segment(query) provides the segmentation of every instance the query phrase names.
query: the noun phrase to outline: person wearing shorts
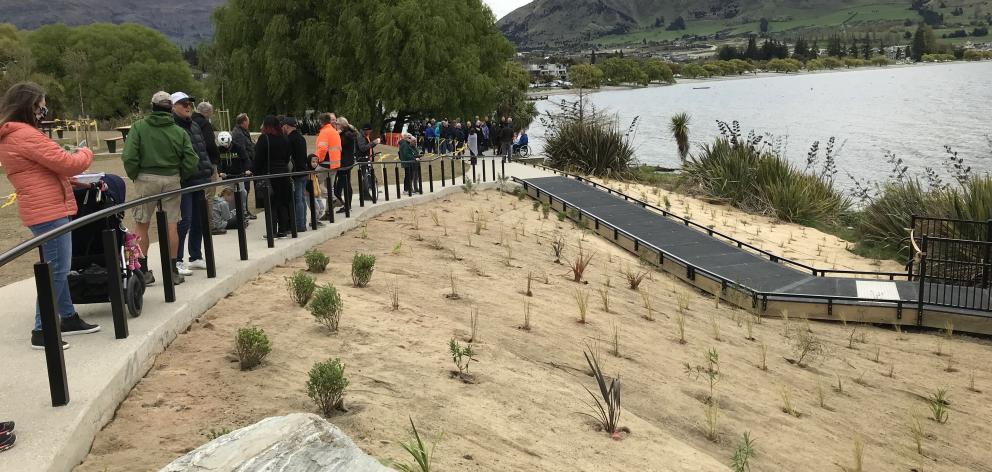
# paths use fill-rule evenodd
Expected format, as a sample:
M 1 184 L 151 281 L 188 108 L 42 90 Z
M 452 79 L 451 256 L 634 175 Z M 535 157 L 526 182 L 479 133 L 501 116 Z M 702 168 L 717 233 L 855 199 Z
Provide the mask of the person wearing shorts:
M 199 158 L 193 148 L 189 135 L 175 123 L 172 113 L 172 101 L 169 93 L 160 90 L 151 98 L 152 112 L 149 116 L 134 123 L 125 142 L 122 158 L 126 174 L 134 182 L 139 198 L 172 191 L 179 190 L 182 178 L 193 175 L 197 172 Z M 153 273 L 148 269 L 147 258 L 149 243 L 148 237 L 150 224 L 158 208 L 158 202 L 134 207 L 135 232 L 139 237 L 139 244 L 146 257 L 140 260 L 142 272 L 147 285 L 156 282 Z M 176 195 L 159 201 L 167 217 L 169 240 L 170 267 L 173 272 L 173 280 L 177 285 L 185 280 L 176 272 L 176 261 L 179 243 L 177 225 L 180 218 L 180 197 Z

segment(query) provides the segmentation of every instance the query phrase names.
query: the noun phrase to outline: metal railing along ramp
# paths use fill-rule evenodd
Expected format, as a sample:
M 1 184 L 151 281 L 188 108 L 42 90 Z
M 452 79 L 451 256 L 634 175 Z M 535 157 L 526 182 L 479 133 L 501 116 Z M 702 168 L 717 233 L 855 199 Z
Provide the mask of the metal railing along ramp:
M 950 316 L 956 329 L 975 333 L 992 334 L 992 318 L 988 301 L 992 293 L 986 285 L 961 285 L 946 277 L 936 278 L 913 272 L 879 272 L 821 269 L 781 257 L 579 176 L 565 175 L 516 180 L 524 186 L 530 196 L 550 205 L 571 219 L 691 284 L 737 305 L 761 314 L 775 315 L 787 310 L 794 315 L 805 315 L 812 319 L 860 321 L 941 328 Z M 969 265 L 988 267 L 984 259 Z M 928 241 L 932 248 L 940 239 L 931 237 Z M 992 250 L 986 242 L 981 251 Z

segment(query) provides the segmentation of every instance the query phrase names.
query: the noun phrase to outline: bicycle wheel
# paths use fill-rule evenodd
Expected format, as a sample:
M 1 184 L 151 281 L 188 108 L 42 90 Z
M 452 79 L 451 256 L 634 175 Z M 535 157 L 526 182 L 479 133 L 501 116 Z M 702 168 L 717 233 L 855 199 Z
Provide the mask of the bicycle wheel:
M 519 150 L 519 155 L 522 157 L 528 157 L 529 153 L 529 146 L 524 145 L 526 146 L 522 146 Z
M 366 173 L 366 184 L 365 186 L 369 193 L 369 197 L 373 204 L 377 203 L 379 190 L 378 189 L 377 179 L 374 171 L 370 171 Z

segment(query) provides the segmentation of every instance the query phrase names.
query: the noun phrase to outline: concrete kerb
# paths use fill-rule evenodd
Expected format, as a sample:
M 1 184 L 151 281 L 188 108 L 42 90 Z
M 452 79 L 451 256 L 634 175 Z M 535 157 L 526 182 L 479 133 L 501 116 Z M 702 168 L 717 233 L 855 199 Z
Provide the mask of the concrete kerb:
M 248 261 L 236 261 L 232 264 L 219 263 L 216 279 L 195 278 L 180 286 L 176 303 L 166 304 L 161 300 L 160 285 L 151 286 L 146 294 L 145 314 L 130 321 L 131 332 L 128 339 L 116 341 L 111 339 L 96 346 L 72 346 L 80 356 L 66 360 L 70 390 L 70 405 L 52 409 L 48 400 L 47 380 L 42 355 L 26 369 L 27 391 L 16 395 L 29 397 L 13 402 L 21 433 L 15 448 L 0 454 L 0 470 L 48 471 L 68 471 L 80 463 L 88 453 L 97 432 L 112 419 L 118 406 L 151 367 L 156 356 L 205 312 L 228 294 L 279 264 L 302 255 L 308 249 L 358 227 L 367 220 L 385 212 L 427 202 L 463 191 L 459 183 L 432 192 L 353 209 L 352 218 L 342 218 L 319 230 L 302 233 L 299 238 L 279 240 L 275 249 L 253 248 Z M 12 289 L 24 294 L 30 289 L 33 304 L 33 280 L 25 280 L 0 289 Z M 100 373 L 86 379 L 79 364 Z M 496 188 L 496 182 L 476 183 L 479 190 Z M 192 297 L 184 297 L 192 283 L 201 290 Z M 7 388 L 17 393 L 17 386 L 5 383 L 2 390 L 7 398 Z M 252 227 L 254 235 L 260 236 L 260 224 Z M 104 359 L 88 358 L 89 353 L 100 355 Z M 148 253 L 159 254 L 154 245 Z M 103 322 L 106 330 L 113 330 L 109 323 Z M 96 361 L 100 366 L 86 365 Z M 107 312 L 106 305 L 97 305 Z M 229 238 L 225 245 L 232 246 Z

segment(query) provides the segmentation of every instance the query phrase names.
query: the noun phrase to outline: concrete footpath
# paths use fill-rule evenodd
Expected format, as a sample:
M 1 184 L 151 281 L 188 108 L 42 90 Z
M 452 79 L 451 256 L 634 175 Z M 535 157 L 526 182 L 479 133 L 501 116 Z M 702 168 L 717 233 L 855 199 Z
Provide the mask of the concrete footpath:
M 238 287 L 287 260 L 301 256 L 308 249 L 337 236 L 386 211 L 425 202 L 462 191 L 460 177 L 443 189 L 436 181 L 434 194 L 429 192 L 425 181 L 425 194 L 384 202 L 381 193 L 379 203 L 359 208 L 356 194 L 351 219 L 338 215 L 334 224 L 326 223 L 320 230 L 301 233 L 297 239 L 276 240 L 274 249 L 268 249 L 263 238 L 265 224 L 260 217 L 248 227 L 248 261 L 239 261 L 236 231 L 214 237 L 217 277 L 209 280 L 205 271 L 197 271 L 176 289 L 176 303 L 165 304 L 161 280 L 145 292 L 143 315 L 129 319 L 130 337 L 122 340 L 115 340 L 109 304 L 77 305 L 78 312 L 89 322 L 101 324 L 103 330 L 94 334 L 65 337 L 72 347 L 64 352 L 71 403 L 54 409 L 51 405 L 44 353 L 29 347 L 36 295 L 33 278 L 0 287 L 0 357 L 6 366 L 0 379 L 0 421 L 14 420 L 17 424 L 17 443 L 13 448 L 0 454 L 0 472 L 69 471 L 84 459 L 97 432 L 112 419 L 118 406 L 151 366 L 156 355 L 161 352 L 200 315 Z M 523 178 L 547 176 L 551 173 L 519 164 L 506 164 L 507 175 Z M 157 244 L 150 248 L 152 270 L 160 274 Z M 495 182 L 480 183 L 480 188 L 493 188 Z M 392 184 L 390 198 L 395 197 L 395 188 Z

